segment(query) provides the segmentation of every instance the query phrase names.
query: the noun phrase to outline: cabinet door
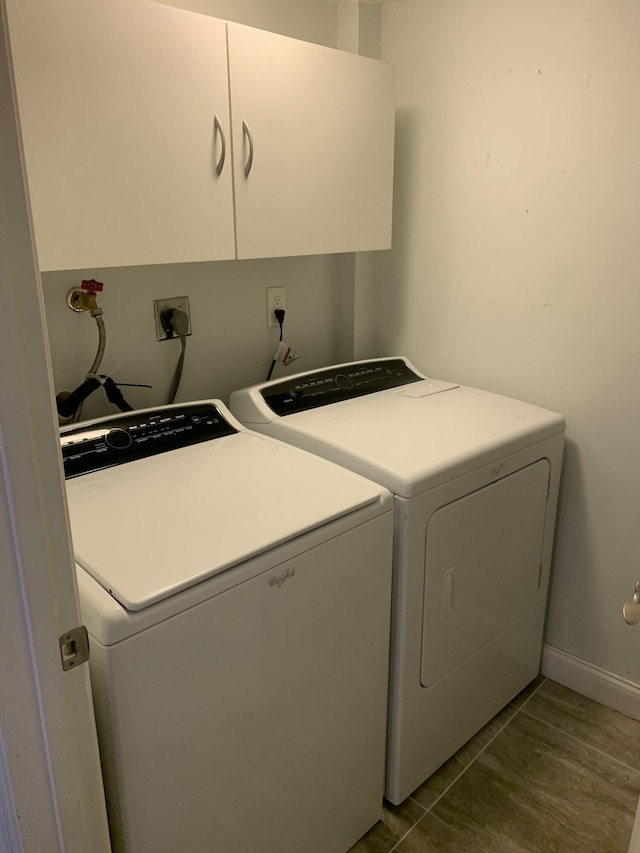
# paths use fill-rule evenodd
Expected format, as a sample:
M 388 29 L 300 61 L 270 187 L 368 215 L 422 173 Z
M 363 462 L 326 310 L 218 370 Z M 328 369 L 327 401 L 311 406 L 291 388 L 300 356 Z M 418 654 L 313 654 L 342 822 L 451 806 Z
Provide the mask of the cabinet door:
M 235 258 L 225 22 L 144 0 L 13 0 L 9 4 L 11 38 L 25 155 L 40 269 L 59 269 Z M 218 176 L 216 168 L 222 154 L 222 131 L 227 143 L 226 165 Z M 213 129 L 217 114 L 221 129 Z
M 238 258 L 369 250 L 390 247 L 391 231 L 394 111 L 390 68 L 381 62 L 231 23 L 228 27 L 230 81 L 234 146 L 234 167 Z M 242 130 L 245 120 L 253 140 L 253 162 L 248 176 L 244 172 L 250 152 L 249 133 Z

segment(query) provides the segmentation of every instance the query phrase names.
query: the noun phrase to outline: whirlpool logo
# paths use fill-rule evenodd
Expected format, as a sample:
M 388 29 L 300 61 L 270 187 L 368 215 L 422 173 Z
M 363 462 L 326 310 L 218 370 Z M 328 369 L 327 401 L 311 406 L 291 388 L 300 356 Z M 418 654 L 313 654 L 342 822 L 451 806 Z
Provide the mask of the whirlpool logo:
M 280 588 L 286 581 L 295 576 L 295 569 L 291 568 L 287 568 L 282 574 L 277 575 L 273 575 L 268 578 L 268 582 L 270 587 Z

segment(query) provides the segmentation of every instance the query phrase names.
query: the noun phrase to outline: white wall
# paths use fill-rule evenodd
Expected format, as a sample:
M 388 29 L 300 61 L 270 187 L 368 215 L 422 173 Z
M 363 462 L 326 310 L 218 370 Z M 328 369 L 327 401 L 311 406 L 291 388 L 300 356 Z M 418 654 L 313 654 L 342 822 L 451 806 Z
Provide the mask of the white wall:
M 323 0 L 154 0 L 160 3 L 201 13 L 227 20 L 279 33 L 288 36 L 332 47 L 337 47 L 337 9 Z
M 397 65 L 398 101 L 394 250 L 370 263 L 371 277 L 356 293 L 356 354 L 405 353 L 429 374 L 505 393 L 565 413 L 568 422 L 566 464 L 547 636 L 549 643 L 636 682 L 640 682 L 640 630 L 625 627 L 619 610 L 640 576 L 640 453 L 637 446 L 640 411 L 640 236 L 640 112 L 636 104 L 640 78 L 640 5 L 630 0 L 406 0 L 383 9 L 382 56 Z
M 215 396 L 226 400 L 233 389 L 265 379 L 277 340 L 277 330 L 266 326 L 266 286 L 287 286 L 287 312 L 284 337 L 301 355 L 295 369 L 311 369 L 337 360 L 342 333 L 335 325 L 338 290 L 338 262 L 334 255 L 235 262 L 45 272 L 43 281 L 55 390 L 76 388 L 93 361 L 97 343 L 96 326 L 88 315 L 77 315 L 66 306 L 65 293 L 86 278 L 96 278 L 106 285 L 98 303 L 103 307 L 108 339 L 102 372 L 116 370 L 115 380 L 153 384 L 153 391 L 122 389 L 133 406 L 149 406 L 165 402 L 179 350 L 178 342 L 155 342 L 152 299 L 188 294 L 190 299 L 193 333 L 188 340 L 186 365 L 177 401 Z M 337 46 L 337 7 L 317 0 L 183 0 L 168 4 L 330 46 Z M 86 404 L 82 417 L 92 417 L 116 411 L 98 391 Z M 279 365 L 274 375 L 288 370 Z

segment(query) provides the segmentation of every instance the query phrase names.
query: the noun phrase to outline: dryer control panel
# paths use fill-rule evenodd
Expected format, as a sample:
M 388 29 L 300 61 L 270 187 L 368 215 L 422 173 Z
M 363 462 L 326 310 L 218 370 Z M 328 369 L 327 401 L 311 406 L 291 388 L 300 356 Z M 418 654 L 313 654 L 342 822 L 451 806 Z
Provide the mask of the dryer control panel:
M 64 429 L 60 437 L 65 475 L 67 479 L 169 451 L 237 433 L 214 404 L 205 403 L 169 407 L 130 413 Z
M 283 416 L 358 397 L 423 380 L 424 377 L 416 373 L 400 358 L 393 358 L 359 362 L 321 370 L 272 383 L 261 389 L 260 393 L 267 405 L 279 416 Z

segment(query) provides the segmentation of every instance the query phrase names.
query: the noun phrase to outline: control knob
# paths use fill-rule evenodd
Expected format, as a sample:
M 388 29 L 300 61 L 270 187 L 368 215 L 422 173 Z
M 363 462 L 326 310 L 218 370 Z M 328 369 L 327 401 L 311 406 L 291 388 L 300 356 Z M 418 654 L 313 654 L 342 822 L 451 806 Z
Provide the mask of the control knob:
M 347 375 L 343 374 L 338 374 L 335 378 L 336 383 L 341 389 L 348 390 L 353 388 L 353 383 L 351 379 Z
M 126 430 L 119 428 L 114 428 L 109 431 L 105 437 L 105 441 L 107 445 L 115 449 L 125 449 L 132 444 L 132 439 L 130 435 Z

